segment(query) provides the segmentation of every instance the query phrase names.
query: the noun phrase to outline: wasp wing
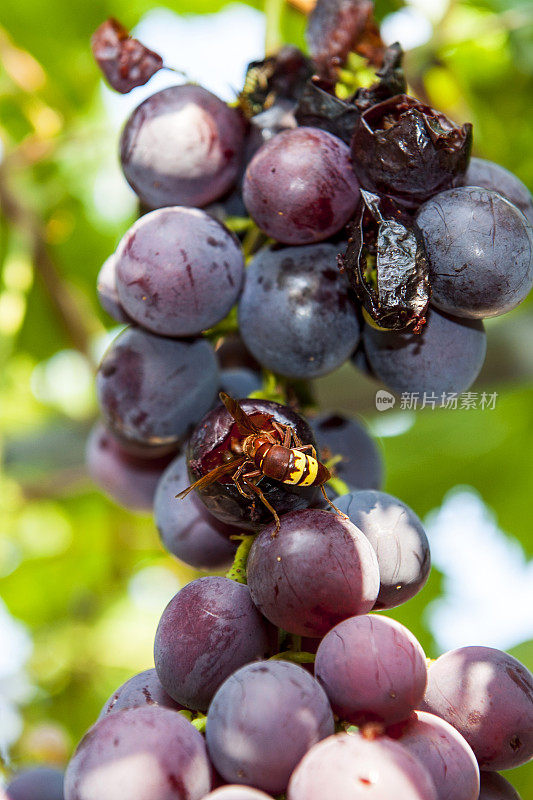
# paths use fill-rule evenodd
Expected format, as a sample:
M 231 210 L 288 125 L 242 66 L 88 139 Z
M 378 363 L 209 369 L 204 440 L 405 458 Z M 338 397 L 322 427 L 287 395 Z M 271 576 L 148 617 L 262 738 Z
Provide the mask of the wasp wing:
M 176 498 L 183 499 L 192 491 L 196 489 L 202 489 L 214 482 L 224 475 L 234 470 L 241 465 L 247 460 L 247 456 L 242 456 L 221 465 L 209 471 L 208 473 L 181 492 L 176 495 Z
M 255 425 L 253 421 L 247 413 L 243 410 L 238 401 L 234 399 L 224 392 L 220 392 L 219 397 L 229 413 L 237 424 L 241 433 L 244 434 L 255 434 L 260 433 L 260 428 Z

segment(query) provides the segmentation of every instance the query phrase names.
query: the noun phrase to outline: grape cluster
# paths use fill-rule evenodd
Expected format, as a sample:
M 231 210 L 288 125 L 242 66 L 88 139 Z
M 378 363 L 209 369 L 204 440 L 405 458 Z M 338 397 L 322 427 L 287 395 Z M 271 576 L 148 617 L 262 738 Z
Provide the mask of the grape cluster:
M 406 94 L 399 45 L 385 48 L 372 18 L 372 3 L 318 1 L 309 24 L 310 59 L 292 47 L 251 66 L 236 108 L 193 84 L 171 87 L 149 97 L 133 112 L 122 133 L 120 153 L 124 174 L 138 196 L 143 212 L 101 269 L 97 289 L 103 309 L 126 327 L 112 342 L 98 369 L 97 390 L 102 419 L 88 439 L 87 462 L 92 477 L 111 497 L 131 509 L 153 510 L 163 545 L 174 556 L 198 570 L 229 572 L 196 578 L 179 591 L 164 610 L 155 635 L 154 667 L 118 688 L 76 750 L 65 775 L 65 800 L 258 800 L 283 794 L 289 800 L 486 800 L 513 796 L 513 789 L 493 771 L 521 765 L 533 756 L 533 676 L 513 657 L 492 648 L 464 647 L 430 662 L 408 628 L 380 613 L 406 602 L 424 587 L 430 572 L 430 550 L 421 521 L 402 501 L 381 491 L 383 472 L 377 445 L 357 421 L 333 414 L 305 420 L 295 409 L 310 402 L 306 380 L 332 372 L 351 357 L 396 392 L 460 392 L 469 387 L 482 367 L 486 345 L 482 319 L 504 313 L 519 304 L 533 286 L 533 201 L 522 183 L 500 167 L 470 156 L 472 131 Z M 121 92 L 145 82 L 164 63 L 110 20 L 93 37 L 93 50 L 109 81 Z M 376 83 L 343 101 L 335 91 L 339 68 L 350 50 L 363 53 L 378 75 Z M 7 788 L 10 800 L 46 798 L 29 772 Z M 319 492 L 329 480 L 335 506 Z

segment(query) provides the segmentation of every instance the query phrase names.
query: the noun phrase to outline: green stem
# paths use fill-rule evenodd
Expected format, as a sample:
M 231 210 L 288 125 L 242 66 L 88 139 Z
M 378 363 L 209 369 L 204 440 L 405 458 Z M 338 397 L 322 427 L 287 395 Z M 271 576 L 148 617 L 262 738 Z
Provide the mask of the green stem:
M 310 663 L 315 663 L 315 654 L 304 652 L 297 652 L 290 650 L 277 653 L 268 660 L 284 660 L 299 664 Z
M 338 496 L 342 496 L 350 492 L 350 488 L 341 478 L 334 476 L 327 481 L 327 484 Z
M 264 11 L 266 19 L 265 50 L 267 56 L 273 54 L 280 48 L 283 43 L 282 30 L 282 21 L 284 10 L 285 0 L 264 0 Z
M 247 583 L 246 568 L 248 558 L 251 547 L 255 538 L 255 535 L 247 535 L 240 537 L 231 537 L 242 539 L 241 543 L 238 548 L 235 555 L 233 564 L 229 571 L 226 573 L 226 577 L 237 582 L 245 584 Z
M 190 722 L 200 733 L 204 733 L 206 728 L 206 722 L 207 718 L 206 715 L 200 714 Z

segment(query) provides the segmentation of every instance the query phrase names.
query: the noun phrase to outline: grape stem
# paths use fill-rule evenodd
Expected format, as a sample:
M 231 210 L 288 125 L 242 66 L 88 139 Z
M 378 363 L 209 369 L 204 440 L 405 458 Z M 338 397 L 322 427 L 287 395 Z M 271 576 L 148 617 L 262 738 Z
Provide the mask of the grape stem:
M 303 651 L 296 652 L 291 650 L 287 650 L 276 654 L 268 660 L 284 660 L 299 664 L 310 663 L 315 663 L 315 654 Z
M 237 549 L 232 566 L 226 574 L 226 577 L 237 582 L 247 584 L 246 567 L 249 553 L 255 537 L 255 533 L 251 535 L 236 536 L 230 537 L 233 539 L 241 539 L 241 543 Z

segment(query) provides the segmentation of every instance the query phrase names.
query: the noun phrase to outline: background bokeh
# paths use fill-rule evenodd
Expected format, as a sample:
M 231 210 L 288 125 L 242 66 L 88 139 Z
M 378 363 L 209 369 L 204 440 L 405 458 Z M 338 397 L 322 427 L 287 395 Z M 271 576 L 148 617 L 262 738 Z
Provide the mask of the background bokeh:
M 83 470 L 84 442 L 96 414 L 93 378 L 96 363 L 115 328 L 96 302 L 95 281 L 98 270 L 136 215 L 136 201 L 120 173 L 116 151 L 120 126 L 131 108 L 154 90 L 182 79 L 167 71 L 124 98 L 103 86 L 89 49 L 90 34 L 107 16 L 117 17 L 170 64 L 229 100 L 241 86 L 246 62 L 262 55 L 265 27 L 262 2 L 229 5 L 220 0 L 168 0 L 163 8 L 152 0 L 3 0 L 0 13 L 0 756 L 6 772 L 36 761 L 63 764 L 109 694 L 131 674 L 152 665 L 153 634 L 162 609 L 177 589 L 195 575 L 163 552 L 151 517 L 130 515 L 97 492 Z M 412 628 L 430 656 L 462 644 L 485 644 L 507 649 L 533 669 L 532 495 L 533 485 L 533 300 L 508 315 L 488 322 L 488 362 L 472 391 L 498 394 L 494 409 L 375 410 L 375 385 L 348 366 L 314 384 L 321 407 L 348 411 L 363 418 L 379 440 L 386 467 L 386 490 L 402 498 L 427 522 L 434 563 L 431 579 L 421 595 L 391 614 Z M 474 122 L 475 154 L 501 163 L 533 187 L 533 5 L 512 0 L 411 0 L 377 0 L 376 7 L 388 43 L 399 39 L 407 50 L 406 71 L 412 90 L 458 121 Z M 304 16 L 286 3 L 281 16 L 283 38 L 303 47 Z M 526 800 L 533 798 L 531 767 L 507 775 Z M 265 0 L 272 13 L 282 0 Z

